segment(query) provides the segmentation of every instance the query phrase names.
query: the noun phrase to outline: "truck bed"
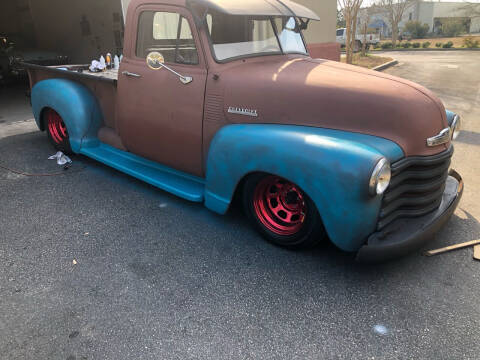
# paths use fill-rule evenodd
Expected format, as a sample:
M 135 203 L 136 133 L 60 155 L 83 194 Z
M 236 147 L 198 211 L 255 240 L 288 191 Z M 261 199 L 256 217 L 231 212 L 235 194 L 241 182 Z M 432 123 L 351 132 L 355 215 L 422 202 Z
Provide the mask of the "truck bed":
M 66 65 L 48 66 L 36 65 L 38 64 L 21 63 L 21 65 L 31 72 L 39 71 L 57 75 L 65 75 L 71 77 L 75 79 L 82 78 L 103 81 L 109 82 L 113 82 L 115 87 L 118 79 L 118 70 L 112 69 L 100 72 L 91 72 L 89 69 L 89 65 Z M 57 76 L 50 76 L 53 77 L 59 77 Z
M 29 77 L 31 90 L 39 81 L 56 78 L 71 80 L 80 83 L 89 89 L 95 96 L 98 101 L 103 114 L 104 122 L 104 128 L 102 133 L 109 134 L 105 137 L 117 139 L 108 142 L 122 148 L 118 143 L 117 135 L 116 118 L 115 114 L 116 108 L 117 82 L 118 78 L 118 70 L 111 70 L 95 73 L 88 71 L 89 65 L 44 66 L 26 63 L 20 64 L 27 69 Z

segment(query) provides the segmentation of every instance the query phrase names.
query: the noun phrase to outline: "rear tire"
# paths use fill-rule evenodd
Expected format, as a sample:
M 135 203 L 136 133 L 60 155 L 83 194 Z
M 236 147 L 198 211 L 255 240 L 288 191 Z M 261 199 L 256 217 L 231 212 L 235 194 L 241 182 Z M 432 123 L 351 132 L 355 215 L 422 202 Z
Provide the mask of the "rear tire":
M 314 203 L 298 186 L 287 180 L 277 176 L 266 174 L 255 174 L 248 177 L 245 182 L 243 192 L 243 204 L 247 216 L 253 225 L 265 239 L 279 246 L 294 249 L 316 246 L 324 240 L 326 236 L 319 214 Z
M 48 138 L 51 143 L 57 150 L 61 151 L 66 154 L 72 154 L 72 150 L 70 144 L 68 131 L 64 122 L 60 115 L 54 110 L 49 108 L 44 111 L 43 115 L 44 127 L 46 130 Z

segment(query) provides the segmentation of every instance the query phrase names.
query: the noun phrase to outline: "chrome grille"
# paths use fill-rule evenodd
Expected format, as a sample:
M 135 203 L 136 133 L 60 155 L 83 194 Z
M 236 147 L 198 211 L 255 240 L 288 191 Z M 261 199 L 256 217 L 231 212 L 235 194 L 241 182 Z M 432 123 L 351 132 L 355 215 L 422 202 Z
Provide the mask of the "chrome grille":
M 384 195 L 377 225 L 377 230 L 381 230 L 396 219 L 404 217 L 416 217 L 424 215 L 435 210 L 439 207 L 442 200 L 442 195 L 444 191 L 453 152 L 452 145 L 448 150 L 436 155 L 423 157 L 409 157 L 401 160 L 391 165 L 392 171 L 392 177 L 390 185 Z

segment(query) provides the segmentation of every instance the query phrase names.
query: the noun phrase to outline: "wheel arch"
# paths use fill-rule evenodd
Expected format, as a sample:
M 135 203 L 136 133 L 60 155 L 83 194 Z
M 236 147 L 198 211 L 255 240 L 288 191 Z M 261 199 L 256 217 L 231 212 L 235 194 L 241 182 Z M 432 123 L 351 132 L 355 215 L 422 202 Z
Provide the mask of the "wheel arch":
M 212 141 L 207 162 L 205 205 L 210 209 L 221 214 L 225 213 L 247 177 L 255 173 L 261 172 L 282 177 L 298 185 L 313 201 L 319 213 L 329 237 L 339 247 L 348 251 L 356 251 L 362 244 L 364 239 L 374 230 L 382 197 L 372 197 L 368 195 L 368 181 L 372 170 L 382 155 L 394 161 L 404 156 L 399 146 L 390 141 L 372 136 L 327 129 L 284 125 L 229 125 L 221 129 Z
M 33 113 L 38 127 L 41 131 L 45 131 L 44 115 L 46 110 L 50 108 L 57 112 L 62 118 L 68 131 L 73 152 L 78 153 L 83 146 L 91 146 L 97 143 L 97 133 L 103 122 L 103 116 L 99 105 L 94 95 L 85 86 L 70 80 L 62 79 L 49 79 L 38 82 L 33 88 L 31 97 Z

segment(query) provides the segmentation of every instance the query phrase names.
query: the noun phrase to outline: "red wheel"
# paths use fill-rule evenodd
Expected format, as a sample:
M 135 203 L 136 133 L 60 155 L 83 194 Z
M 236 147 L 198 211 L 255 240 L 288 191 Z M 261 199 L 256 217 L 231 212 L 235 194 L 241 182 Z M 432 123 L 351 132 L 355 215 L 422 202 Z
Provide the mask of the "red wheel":
M 320 218 L 315 206 L 309 197 L 295 184 L 278 176 L 259 174 L 248 177 L 245 183 L 244 194 L 244 204 L 247 214 L 264 237 L 278 245 L 290 247 L 302 247 L 316 244 L 324 238 L 324 233 Z
M 59 114 L 55 110 L 51 109 L 46 109 L 44 113 L 44 122 L 48 137 L 53 145 L 56 149 L 68 154 L 71 153 L 71 149 L 69 139 L 69 135 L 65 124 L 63 120 Z
M 299 232 L 303 226 L 307 211 L 304 198 L 302 192 L 292 183 L 284 180 L 276 176 L 266 176 L 256 185 L 253 202 L 256 216 L 264 226 L 277 235 L 293 235 Z

